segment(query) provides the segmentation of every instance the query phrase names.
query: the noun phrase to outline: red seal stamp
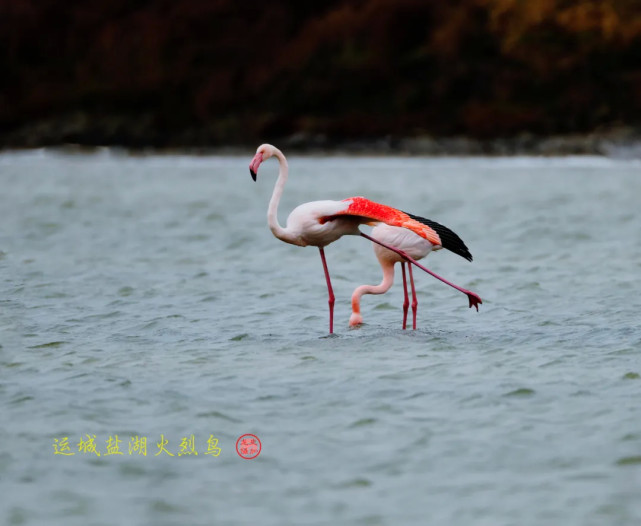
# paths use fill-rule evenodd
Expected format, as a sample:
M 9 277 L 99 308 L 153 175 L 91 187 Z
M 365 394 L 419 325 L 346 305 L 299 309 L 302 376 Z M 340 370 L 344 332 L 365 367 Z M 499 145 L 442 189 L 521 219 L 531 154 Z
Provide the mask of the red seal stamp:
M 256 435 L 250 434 L 244 434 L 237 439 L 236 446 L 236 450 L 239 456 L 245 459 L 251 459 L 255 458 L 260 454 L 262 447 L 261 442 Z

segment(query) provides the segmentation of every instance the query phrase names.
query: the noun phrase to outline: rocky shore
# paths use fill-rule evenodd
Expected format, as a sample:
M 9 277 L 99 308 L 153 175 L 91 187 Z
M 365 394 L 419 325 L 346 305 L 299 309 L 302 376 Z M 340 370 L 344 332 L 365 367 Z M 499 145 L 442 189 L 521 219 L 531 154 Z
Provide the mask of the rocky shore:
M 641 158 L 641 134 L 639 130 L 625 129 L 618 129 L 604 132 L 543 137 L 525 133 L 512 137 L 485 139 L 478 139 L 466 137 L 438 137 L 424 136 L 399 138 L 391 137 L 369 140 L 353 140 L 334 142 L 324 136 L 312 136 L 296 135 L 286 138 L 281 142 L 291 150 L 309 151 L 320 150 L 328 150 L 355 154 L 368 153 L 390 153 L 410 155 L 447 156 L 504 156 L 527 155 L 552 156 L 575 155 L 599 155 L 616 158 Z
M 617 158 L 641 158 L 641 128 L 616 127 L 580 134 L 545 136 L 523 133 L 510 137 L 483 139 L 459 136 L 439 137 L 424 135 L 409 137 L 388 136 L 376 138 L 338 139 L 322 134 L 296 133 L 288 136 L 249 138 L 238 140 L 222 139 L 219 127 L 213 125 L 174 131 L 157 129 L 149 117 L 113 116 L 97 118 L 84 114 L 75 114 L 61 118 L 37 121 L 0 134 L 0 149 L 14 149 L 48 147 L 73 147 L 86 148 L 106 146 L 119 147 L 134 151 L 152 150 L 163 151 L 170 150 L 204 152 L 230 152 L 251 150 L 259 142 L 270 141 L 291 152 L 307 153 L 326 152 L 353 154 L 388 154 L 442 156 L 453 155 L 459 156 L 482 155 L 496 156 L 505 155 L 600 155 Z

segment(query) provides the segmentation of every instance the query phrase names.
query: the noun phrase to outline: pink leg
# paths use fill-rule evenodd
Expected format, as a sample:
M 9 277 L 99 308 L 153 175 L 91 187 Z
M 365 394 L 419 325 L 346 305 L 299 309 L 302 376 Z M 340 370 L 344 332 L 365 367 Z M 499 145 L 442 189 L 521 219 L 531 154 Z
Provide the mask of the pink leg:
M 409 305 L 409 301 L 407 289 L 406 275 L 405 266 L 405 262 L 401 262 L 402 275 L 403 279 L 404 296 L 403 311 L 403 330 L 407 329 L 406 328 L 406 324 Z
M 467 295 L 469 300 L 469 307 L 475 306 L 478 312 L 478 305 L 482 304 L 482 300 L 477 294 L 456 285 L 443 278 L 420 264 L 403 251 L 400 250 L 383 243 L 361 232 L 360 235 L 365 238 L 382 246 L 402 256 L 408 261 L 446 284 Z
M 335 298 L 332 287 L 327 265 L 323 248 L 319 247 L 320 254 L 322 261 L 326 279 L 328 289 L 329 297 L 328 304 L 329 302 L 329 333 L 332 334 L 333 332 L 333 314 L 334 308 Z
M 411 265 L 408 266 L 410 281 L 413 301 L 412 299 L 413 324 L 413 330 L 417 330 L 416 329 L 417 307 L 418 303 L 413 277 L 413 273 Z

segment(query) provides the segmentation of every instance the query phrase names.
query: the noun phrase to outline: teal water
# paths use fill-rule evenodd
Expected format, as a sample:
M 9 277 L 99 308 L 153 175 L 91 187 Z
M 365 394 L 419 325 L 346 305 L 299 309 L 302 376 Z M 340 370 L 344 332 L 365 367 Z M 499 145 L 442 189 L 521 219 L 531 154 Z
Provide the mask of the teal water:
M 484 298 L 479 313 L 467 308 L 467 298 L 417 270 L 415 274 L 419 298 L 418 331 L 401 331 L 402 292 L 398 282 L 386 296 L 363 298 L 364 327 L 348 330 L 351 291 L 359 284 L 380 282 L 380 269 L 367 240 L 345 237 L 326 249 L 336 295 L 336 337 L 327 338 L 327 293 L 317 249 L 289 246 L 271 237 L 265 215 L 277 171 L 275 160 L 263 164 L 256 184 L 249 178 L 247 157 L 131 156 L 109 151 L 87 154 L 35 151 L 0 154 L 0 417 L 0 524 L 392 525 L 407 524 L 490 525 L 635 525 L 641 523 L 641 215 L 641 161 L 598 158 L 406 158 L 290 157 L 290 179 L 281 204 L 281 223 L 292 208 L 306 201 L 361 195 L 446 224 L 464 239 L 474 256 L 473 264 L 442 250 L 423 261 L 429 268 Z M 259 457 L 245 461 L 235 452 L 236 439 L 247 432 L 259 437 L 263 446 Z M 147 456 L 128 452 L 130 437 L 147 437 Z M 182 439 L 193 437 L 198 455 L 180 454 Z M 90 434 L 102 456 L 77 450 Z M 107 455 L 107 440 L 119 435 L 121 455 Z M 65 436 L 73 456 L 53 454 Z M 207 455 L 209 437 L 218 438 L 219 456 Z M 174 456 L 156 455 L 161 436 Z

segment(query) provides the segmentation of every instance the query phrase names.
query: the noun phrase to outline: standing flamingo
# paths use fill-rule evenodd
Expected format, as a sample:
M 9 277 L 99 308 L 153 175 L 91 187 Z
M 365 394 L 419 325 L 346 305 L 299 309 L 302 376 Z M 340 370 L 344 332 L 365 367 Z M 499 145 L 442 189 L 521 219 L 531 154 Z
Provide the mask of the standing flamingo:
M 263 144 L 257 150 L 249 166 L 251 176 L 256 182 L 258 168 L 262 162 L 273 156 L 279 160 L 279 173 L 268 208 L 268 224 L 274 236 L 287 243 L 299 246 L 315 246 L 319 248 L 329 294 L 329 333 L 333 334 L 333 313 L 335 300 L 324 251 L 324 247 L 335 241 L 344 235 L 360 235 L 395 252 L 425 271 L 468 296 L 470 305 L 477 307 L 482 301 L 478 295 L 449 282 L 419 264 L 408 254 L 393 247 L 380 242 L 361 232 L 358 228 L 360 224 L 382 222 L 390 225 L 409 229 L 430 242 L 434 250 L 442 248 L 441 238 L 431 225 L 420 218 L 385 205 L 379 204 L 361 197 L 353 197 L 340 201 L 325 200 L 305 203 L 295 208 L 288 217 L 285 229 L 278 223 L 277 214 L 278 205 L 288 176 L 288 165 L 284 154 L 277 148 L 268 144 Z
M 362 316 L 360 312 L 360 305 L 361 297 L 366 294 L 385 294 L 393 284 L 394 274 L 394 267 L 397 262 L 401 263 L 404 293 L 403 314 L 403 327 L 405 331 L 409 305 L 405 265 L 406 259 L 396 252 L 391 251 L 379 244 L 373 243 L 374 250 L 383 271 L 383 281 L 378 285 L 361 285 L 354 290 L 352 297 L 352 313 L 349 323 L 352 327 L 362 324 Z M 392 246 L 404 252 L 416 260 L 424 259 L 435 247 L 431 242 L 409 230 L 381 223 L 372 230 L 372 235 L 376 240 Z M 457 234 L 440 224 L 424 219 L 422 220 L 429 223 L 442 239 L 444 248 L 448 249 L 472 262 L 472 256 L 464 243 Z M 412 264 L 408 265 L 412 296 L 413 329 L 416 329 L 416 319 L 418 302 L 413 279 Z

